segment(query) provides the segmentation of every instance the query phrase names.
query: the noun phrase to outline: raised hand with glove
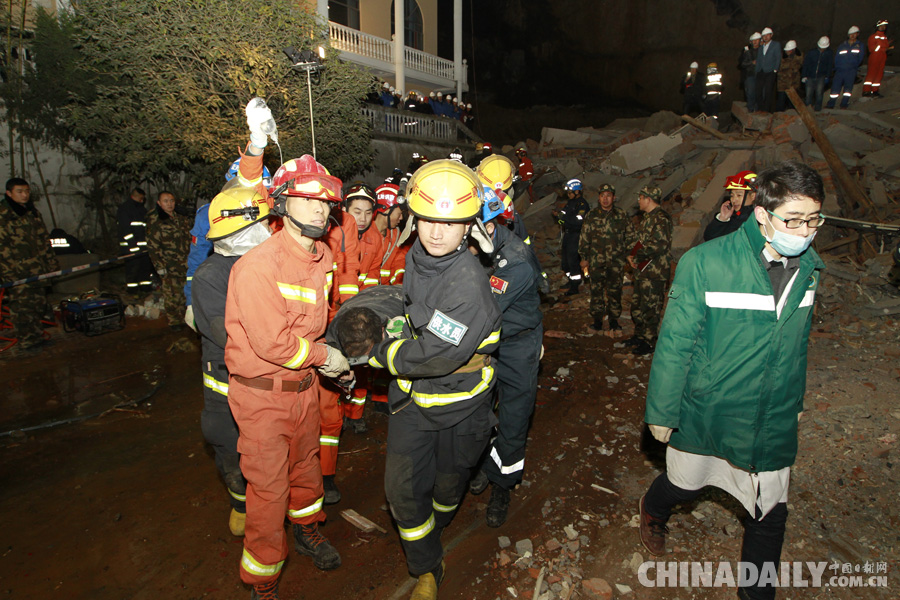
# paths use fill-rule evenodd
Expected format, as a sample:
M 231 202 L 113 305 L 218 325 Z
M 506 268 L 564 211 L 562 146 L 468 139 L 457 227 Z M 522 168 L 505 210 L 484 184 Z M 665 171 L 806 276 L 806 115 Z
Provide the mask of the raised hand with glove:
M 250 133 L 250 139 L 253 146 L 264 149 L 267 144 L 267 138 L 271 138 L 277 145 L 278 137 L 277 128 L 271 110 L 262 98 L 256 97 L 249 101 L 246 107 L 245 112 Z
M 350 368 L 347 358 L 338 350 L 330 346 L 325 345 L 328 354 L 325 363 L 318 367 L 318 371 L 325 376 L 332 378 L 338 377 L 345 373 L 349 372 Z

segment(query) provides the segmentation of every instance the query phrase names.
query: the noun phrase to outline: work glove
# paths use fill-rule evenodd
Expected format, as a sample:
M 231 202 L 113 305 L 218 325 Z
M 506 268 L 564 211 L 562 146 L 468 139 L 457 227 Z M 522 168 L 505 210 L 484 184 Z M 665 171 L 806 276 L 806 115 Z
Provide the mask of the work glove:
M 247 105 L 245 111 L 247 118 L 247 122 L 250 132 L 250 139 L 252 144 L 259 148 L 264 148 L 267 144 L 267 136 L 277 143 L 278 137 L 276 125 L 270 109 L 262 98 L 254 97 Z
M 156 270 L 157 274 L 161 277 L 165 277 L 167 273 L 167 269 L 163 268 L 157 268 Z
M 195 321 L 193 313 L 192 305 L 188 305 L 185 312 L 184 319 L 185 323 L 194 331 L 197 332 Z
M 805 84 L 807 81 L 807 77 L 803 77 L 801 80 L 801 82 Z
M 328 353 L 325 363 L 317 368 L 320 373 L 328 377 L 335 378 L 350 370 L 349 363 L 346 357 L 338 350 L 325 344 Z
M 393 318 L 389 319 L 385 327 L 385 332 L 388 337 L 394 338 L 398 338 L 402 335 L 403 327 L 406 319 L 402 316 L 398 316 Z
M 662 443 L 668 443 L 670 437 L 673 429 L 668 427 L 649 424 L 649 428 L 651 433 L 656 440 Z

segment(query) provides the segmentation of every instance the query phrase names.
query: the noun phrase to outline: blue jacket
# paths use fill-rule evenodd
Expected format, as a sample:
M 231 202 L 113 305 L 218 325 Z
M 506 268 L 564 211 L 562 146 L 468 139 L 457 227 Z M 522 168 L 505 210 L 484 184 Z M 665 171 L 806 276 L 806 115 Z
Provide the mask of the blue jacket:
M 829 48 L 822 50 L 817 47 L 807 52 L 803 64 L 801 74 L 802 77 L 813 78 L 829 77 L 831 75 L 833 56 L 832 50 Z
M 756 58 L 756 73 L 765 72 L 769 73 L 776 72 L 780 69 L 782 54 L 782 46 L 779 42 L 772 40 L 769 45 L 768 51 L 764 52 L 764 45 L 760 45 Z
M 834 60 L 835 70 L 851 70 L 856 71 L 865 59 L 865 46 L 861 41 L 857 40 L 854 44 L 850 44 L 849 41 L 845 41 L 838 46 Z
M 211 204 L 207 203 L 200 207 L 196 212 L 194 224 L 190 232 L 192 237 L 191 245 L 187 260 L 187 273 L 184 291 L 187 306 L 191 306 L 192 302 L 191 289 L 193 276 L 198 267 L 212 254 L 213 248 L 213 244 L 205 238 L 210 228 L 208 212 Z

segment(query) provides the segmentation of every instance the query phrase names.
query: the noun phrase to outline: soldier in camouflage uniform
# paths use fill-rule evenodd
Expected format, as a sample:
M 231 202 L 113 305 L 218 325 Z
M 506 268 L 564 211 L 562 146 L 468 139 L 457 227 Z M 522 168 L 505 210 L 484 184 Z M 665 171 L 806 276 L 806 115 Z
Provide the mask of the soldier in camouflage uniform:
M 153 264 L 162 281 L 162 290 L 166 314 L 169 326 L 176 331 L 182 329 L 185 304 L 182 290 L 185 283 L 187 270 L 186 261 L 190 249 L 191 239 L 190 231 L 192 224 L 191 219 L 176 212 L 175 207 L 176 202 L 173 194 L 164 191 L 159 193 L 157 206 L 149 215 L 147 229 L 148 247 Z
M 609 328 L 611 332 L 621 330 L 618 320 L 621 313 L 621 296 L 626 258 L 635 241 L 635 234 L 631 219 L 623 209 L 615 206 L 615 187 L 607 183 L 599 187 L 599 210 L 593 210 L 588 213 L 579 240 L 579 253 L 582 258 L 581 265 L 590 275 L 590 313 L 593 318 L 593 329 L 601 330 L 604 316 L 609 316 Z
M 14 178 L 7 181 L 4 201 L 0 202 L 0 281 L 12 281 L 57 270 L 59 266 L 50 242 L 50 237 L 39 213 L 30 200 L 30 186 L 24 179 Z M 10 310 L 10 317 L 20 350 L 34 351 L 50 342 L 44 340 L 40 319 L 50 310 L 46 299 L 43 281 L 5 288 L 4 303 Z
M 645 213 L 636 233 L 637 242 L 635 246 L 636 250 L 627 260 L 634 270 L 634 292 L 631 309 L 632 320 L 635 326 L 635 335 L 624 343 L 633 347 L 636 354 L 647 354 L 653 352 L 661 317 L 666 288 L 670 274 L 670 253 L 673 230 L 672 217 L 658 206 L 661 199 L 661 190 L 657 187 L 644 186 L 639 193 L 639 209 Z

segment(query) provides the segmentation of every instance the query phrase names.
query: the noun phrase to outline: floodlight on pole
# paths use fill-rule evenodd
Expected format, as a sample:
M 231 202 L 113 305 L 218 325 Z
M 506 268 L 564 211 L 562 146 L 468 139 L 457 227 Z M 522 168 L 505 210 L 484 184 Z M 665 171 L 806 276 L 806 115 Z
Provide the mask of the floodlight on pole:
M 322 63 L 325 57 L 325 50 L 323 46 L 319 46 L 316 51 L 308 49 L 301 51 L 297 51 L 296 48 L 288 47 L 283 49 L 284 54 L 292 61 L 292 68 L 296 71 L 305 71 L 307 76 L 310 121 L 313 157 L 317 159 L 316 149 L 312 97 L 311 89 L 312 85 L 312 75 L 316 73 L 318 82 L 318 75 L 325 67 Z

